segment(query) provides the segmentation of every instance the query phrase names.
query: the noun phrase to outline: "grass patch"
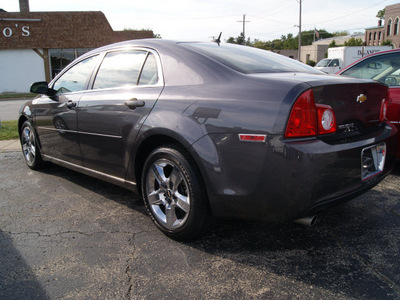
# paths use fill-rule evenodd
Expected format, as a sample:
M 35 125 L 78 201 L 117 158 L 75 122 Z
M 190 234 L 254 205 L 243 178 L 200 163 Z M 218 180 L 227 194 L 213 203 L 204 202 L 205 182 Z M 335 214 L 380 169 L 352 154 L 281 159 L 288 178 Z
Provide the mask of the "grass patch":
M 17 139 L 19 138 L 18 131 L 18 121 L 3 121 L 1 122 L 0 133 L 0 140 L 4 140 Z
M 21 98 L 33 98 L 37 95 L 36 94 L 30 93 L 0 93 L 0 100 L 3 99 Z

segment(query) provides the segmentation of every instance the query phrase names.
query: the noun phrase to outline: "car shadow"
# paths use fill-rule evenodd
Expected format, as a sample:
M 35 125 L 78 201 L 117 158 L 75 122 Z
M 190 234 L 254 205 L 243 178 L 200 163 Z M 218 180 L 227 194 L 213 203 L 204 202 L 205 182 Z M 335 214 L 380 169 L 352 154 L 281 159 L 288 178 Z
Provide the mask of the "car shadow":
M 32 270 L 22 257 L 21 253 L 14 247 L 13 239 L 11 237 L 8 233 L 1 231 L 0 232 L 0 299 L 50 299 L 35 276 Z
M 87 175 L 50 163 L 46 163 L 46 168 L 37 171 L 51 176 L 60 177 L 80 186 L 117 203 L 125 206 L 147 216 L 147 212 L 143 202 L 142 197 L 129 190 Z
M 228 220 L 216 220 L 215 224 L 206 235 L 194 241 L 182 243 L 177 243 L 177 247 L 182 246 L 195 249 L 209 255 L 226 259 L 255 268 L 263 272 L 271 273 L 334 293 L 358 299 L 371 299 L 394 298 L 399 297 L 400 273 L 397 267 L 400 263 L 398 252 L 400 232 L 400 204 L 394 201 L 400 197 L 400 191 L 391 189 L 382 191 L 374 189 L 364 195 L 321 214 L 316 227 L 308 227 L 292 222 L 270 224 Z M 78 185 L 147 216 L 146 210 L 141 197 L 127 190 L 88 176 L 54 165 L 40 171 L 53 176 L 59 176 Z M 164 240 L 169 238 L 161 236 Z
M 393 175 L 400 176 L 400 160 L 396 163 L 395 167 L 392 172 Z

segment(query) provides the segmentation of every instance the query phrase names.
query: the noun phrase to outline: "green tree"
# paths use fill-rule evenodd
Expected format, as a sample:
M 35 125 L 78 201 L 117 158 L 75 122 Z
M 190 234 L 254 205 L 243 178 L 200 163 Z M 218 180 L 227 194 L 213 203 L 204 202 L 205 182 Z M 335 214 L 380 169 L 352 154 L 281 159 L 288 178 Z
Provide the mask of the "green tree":
M 356 38 L 351 38 L 346 42 L 345 41 L 344 46 L 363 46 L 364 44 L 364 43 L 361 38 L 355 39 Z
M 316 62 L 312 60 L 308 60 L 306 63 L 306 64 L 312 66 L 313 68 L 316 64 Z
M 389 46 L 393 47 L 393 44 L 391 40 L 387 39 L 385 40 L 380 44 L 383 46 Z
M 316 30 L 318 33 L 319 37 L 315 37 L 319 39 L 329 38 L 334 36 L 333 34 L 328 32 L 324 29 L 317 29 L 315 30 L 302 31 L 301 35 L 302 39 L 302 46 L 306 45 L 310 45 L 312 44 L 314 40 L 314 35 Z M 298 35 L 296 38 L 298 42 Z
M 379 10 L 376 16 L 378 18 L 381 20 L 384 19 L 385 15 L 385 9 L 381 9 L 383 10 Z
M 333 41 L 329 44 L 329 48 L 338 47 L 336 44 L 335 40 L 331 40 Z
M 337 31 L 332 33 L 334 37 L 335 36 L 336 38 L 336 36 L 340 37 L 338 36 L 346 36 L 350 34 L 349 31 L 345 30 L 341 31 Z
M 242 31 L 239 36 L 235 38 L 233 37 L 229 37 L 226 41 L 227 43 L 238 44 L 244 44 L 244 40 L 243 33 Z M 247 45 L 251 45 L 250 39 L 249 37 L 245 44 Z
M 237 44 L 237 43 L 234 37 L 229 37 L 226 41 L 227 43 L 236 44 Z
M 253 47 L 255 47 L 261 49 L 265 49 L 265 50 L 269 49 L 267 44 L 268 43 L 257 39 L 255 39 L 253 43 Z

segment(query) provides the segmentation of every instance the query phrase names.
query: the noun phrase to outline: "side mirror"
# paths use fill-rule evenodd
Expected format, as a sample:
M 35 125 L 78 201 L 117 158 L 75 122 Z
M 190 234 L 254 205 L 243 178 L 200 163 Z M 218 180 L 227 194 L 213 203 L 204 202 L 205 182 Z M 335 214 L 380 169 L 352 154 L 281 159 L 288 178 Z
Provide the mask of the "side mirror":
M 48 83 L 44 81 L 40 82 L 36 82 L 31 85 L 30 91 L 31 93 L 42 94 L 49 96 L 53 96 L 55 95 L 55 91 L 51 88 L 48 87 Z

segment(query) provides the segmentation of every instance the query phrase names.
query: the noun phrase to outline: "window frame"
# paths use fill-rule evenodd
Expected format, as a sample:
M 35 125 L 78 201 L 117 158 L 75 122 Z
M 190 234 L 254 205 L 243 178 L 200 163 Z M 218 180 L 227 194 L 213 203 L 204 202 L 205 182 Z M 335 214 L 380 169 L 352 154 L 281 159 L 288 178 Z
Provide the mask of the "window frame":
M 88 87 L 88 90 L 95 91 L 109 90 L 120 89 L 134 89 L 140 87 L 155 87 L 164 86 L 164 79 L 161 66 L 161 61 L 159 56 L 157 52 L 153 49 L 148 48 L 144 47 L 125 47 L 123 48 L 119 48 L 107 50 L 101 53 L 101 58 L 100 56 L 99 62 L 95 68 L 95 70 L 92 74 Z M 107 54 L 117 52 L 123 52 L 124 51 L 143 51 L 147 52 L 146 56 L 142 65 L 139 71 L 136 83 L 128 87 L 123 87 L 119 86 L 115 87 L 103 88 L 93 89 L 96 78 L 103 62 Z M 156 62 L 157 67 L 158 79 L 157 83 L 149 85 L 140 85 L 138 84 L 140 80 L 143 69 L 151 52 L 154 55 Z
M 101 57 L 100 53 L 93 53 L 93 55 L 82 57 L 81 59 L 73 61 L 68 65 L 50 82 L 49 86 L 53 89 L 58 80 L 62 77 L 73 68 L 82 62 L 88 59 L 97 57 L 98 55 L 97 61 L 94 62 L 94 66 L 92 67 L 92 71 L 90 72 L 89 73 L 84 84 L 84 88 L 78 91 L 73 91 L 61 94 L 69 94 L 80 93 L 89 89 L 90 83 L 92 79 L 94 71 L 98 68 Z

